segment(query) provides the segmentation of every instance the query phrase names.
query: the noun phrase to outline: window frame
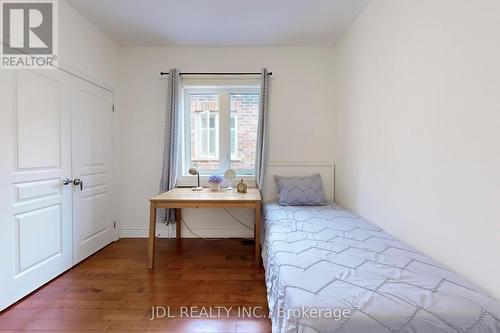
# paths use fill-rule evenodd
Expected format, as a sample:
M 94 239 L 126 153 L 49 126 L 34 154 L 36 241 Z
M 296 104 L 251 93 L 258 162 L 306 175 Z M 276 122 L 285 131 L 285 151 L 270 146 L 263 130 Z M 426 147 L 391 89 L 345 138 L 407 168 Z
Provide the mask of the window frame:
M 190 94 L 219 94 L 219 99 L 217 116 L 218 124 L 218 132 L 216 135 L 218 139 L 217 148 L 217 158 L 204 160 L 202 161 L 219 161 L 219 168 L 216 170 L 201 170 L 200 176 L 201 186 L 208 186 L 208 177 L 213 174 L 223 175 L 226 170 L 229 169 L 232 159 L 230 146 L 231 140 L 231 125 L 230 121 L 231 113 L 230 94 L 260 94 L 260 90 L 257 84 L 247 85 L 234 85 L 221 83 L 221 84 L 207 86 L 203 85 L 183 85 L 181 97 L 181 141 L 182 149 L 179 160 L 179 175 L 177 181 L 177 186 L 192 186 L 196 183 L 195 176 L 190 175 L 186 172 L 193 163 L 191 159 L 191 138 L 191 134 L 190 103 Z M 255 175 L 239 174 L 240 170 L 237 170 L 237 179 L 244 179 L 250 187 L 256 187 Z M 237 134 L 237 116 L 236 114 L 235 130 Z M 228 126 L 222 126 L 225 122 Z

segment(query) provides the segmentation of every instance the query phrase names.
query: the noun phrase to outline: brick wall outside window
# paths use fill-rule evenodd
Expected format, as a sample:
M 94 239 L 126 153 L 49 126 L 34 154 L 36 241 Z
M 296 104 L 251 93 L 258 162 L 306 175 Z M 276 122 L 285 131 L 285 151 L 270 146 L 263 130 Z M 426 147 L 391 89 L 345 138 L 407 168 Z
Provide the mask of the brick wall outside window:
M 259 96 L 256 94 L 236 94 L 231 96 L 231 112 L 236 113 L 238 118 L 237 125 L 238 147 L 236 159 L 231 161 L 231 168 L 239 170 L 242 169 L 255 169 L 255 159 L 257 132 L 258 112 Z

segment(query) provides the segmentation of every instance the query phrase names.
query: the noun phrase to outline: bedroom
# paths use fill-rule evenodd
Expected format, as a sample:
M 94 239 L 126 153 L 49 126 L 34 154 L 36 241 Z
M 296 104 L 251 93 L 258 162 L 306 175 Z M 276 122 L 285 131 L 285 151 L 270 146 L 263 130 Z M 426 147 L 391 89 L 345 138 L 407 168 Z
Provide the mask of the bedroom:
M 0 72 L 1 99 L 0 226 L 0 331 L 316 332 L 456 332 L 499 332 L 500 216 L 498 212 L 500 156 L 498 150 L 500 117 L 500 3 L 495 0 L 466 1 L 366 0 L 242 2 L 164 1 L 69 0 L 44 2 L 52 5 L 52 52 L 58 64 L 48 68 L 14 68 L 2 60 Z M 16 1 L 2 1 L 3 60 L 11 47 L 22 48 L 6 31 L 37 37 L 47 44 L 45 34 L 36 30 L 37 13 L 27 19 L 28 27 L 16 30 L 14 20 L 24 8 Z M 316 205 L 327 201 L 336 205 L 296 206 L 282 190 L 283 205 L 275 205 L 279 195 L 275 176 L 304 178 L 318 174 L 322 179 L 292 179 L 314 185 Z M 152 214 L 150 200 L 173 185 L 185 188 L 184 198 L 160 198 L 159 204 L 171 203 L 168 223 Z M 311 292 L 327 303 L 309 321 L 294 317 L 293 299 L 308 310 Z M 210 191 L 210 175 L 223 177 L 220 191 Z M 248 192 L 241 195 L 236 187 L 243 178 Z M 202 191 L 192 191 L 200 175 Z M 351 245 L 365 239 L 372 247 Z M 404 297 L 410 306 L 391 303 Z M 381 294 L 390 298 L 390 303 L 377 299 Z M 404 246 L 388 247 L 398 239 Z M 450 289 L 449 279 L 461 290 Z M 148 237 L 154 229 L 152 247 Z M 394 288 L 396 281 L 407 288 Z

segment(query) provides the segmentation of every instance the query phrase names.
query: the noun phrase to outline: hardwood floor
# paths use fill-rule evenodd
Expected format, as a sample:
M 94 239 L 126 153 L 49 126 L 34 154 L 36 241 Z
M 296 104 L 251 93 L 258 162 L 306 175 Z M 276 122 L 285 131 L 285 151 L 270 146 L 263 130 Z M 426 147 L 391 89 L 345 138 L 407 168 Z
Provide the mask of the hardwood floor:
M 176 250 L 175 240 L 165 239 L 158 240 L 156 268 L 154 272 L 147 269 L 147 239 L 122 239 L 105 248 L 5 311 L 0 314 L 0 332 L 38 331 L 95 332 L 235 332 L 262 333 L 271 332 L 270 322 L 267 318 L 267 304 L 263 269 L 253 267 L 253 245 L 245 245 L 242 240 L 231 239 L 218 241 L 183 239 L 180 254 Z M 157 318 L 151 321 L 152 307 L 157 307 L 160 316 L 170 309 L 170 315 L 177 318 Z M 190 312 L 194 317 L 186 318 Z M 222 315 L 216 319 L 218 312 Z

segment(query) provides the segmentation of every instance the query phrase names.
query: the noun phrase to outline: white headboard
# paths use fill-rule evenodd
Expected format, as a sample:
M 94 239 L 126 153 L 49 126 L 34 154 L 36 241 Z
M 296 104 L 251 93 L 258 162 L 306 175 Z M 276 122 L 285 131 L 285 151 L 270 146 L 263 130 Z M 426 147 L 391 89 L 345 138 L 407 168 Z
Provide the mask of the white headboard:
M 333 162 L 292 162 L 269 162 L 266 164 L 265 185 L 263 195 L 264 202 L 276 201 L 278 197 L 278 193 L 276 183 L 273 176 L 277 175 L 287 177 L 303 177 L 312 175 L 318 173 L 321 175 L 324 193 L 328 201 L 335 202 L 335 167 Z

